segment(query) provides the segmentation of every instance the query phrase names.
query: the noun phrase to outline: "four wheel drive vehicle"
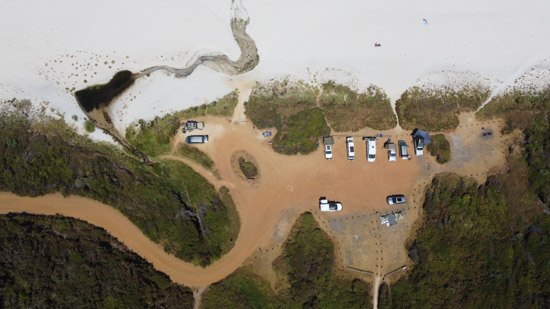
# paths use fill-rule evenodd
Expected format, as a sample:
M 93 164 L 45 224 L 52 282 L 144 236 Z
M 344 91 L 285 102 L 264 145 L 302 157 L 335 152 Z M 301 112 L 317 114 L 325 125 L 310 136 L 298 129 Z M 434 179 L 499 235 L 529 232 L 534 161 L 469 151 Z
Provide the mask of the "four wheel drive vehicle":
M 347 148 L 347 152 L 348 160 L 354 160 L 355 158 L 355 150 L 353 137 L 347 137 L 346 140 Z
M 325 154 L 325 158 L 328 160 L 332 159 L 332 145 L 327 144 L 324 146 L 325 152 L 324 150 Z
M 392 195 L 387 197 L 387 203 L 390 205 L 397 204 L 401 204 L 406 203 L 406 199 L 404 195 Z
M 320 211 L 325 212 L 330 212 L 341 211 L 342 209 L 343 208 L 341 203 L 339 202 L 329 201 L 325 198 L 327 197 L 321 197 L 319 201 L 319 203 Z
M 392 142 L 391 139 L 388 139 L 384 145 L 384 148 L 388 150 L 388 160 L 391 162 L 395 162 L 397 157 L 396 151 L 397 151 L 395 143 Z
M 188 144 L 202 144 L 208 142 L 208 135 L 191 135 L 187 137 L 185 141 Z
M 424 143 L 424 139 L 422 138 L 415 138 L 414 140 L 414 144 L 415 152 L 416 156 L 422 156 L 423 154 Z
M 401 158 L 404 159 L 410 159 L 410 156 L 407 151 L 408 146 L 407 145 L 405 141 L 401 140 L 399 140 L 398 143 L 399 150 Z
M 366 142 L 367 158 L 368 162 L 374 162 L 376 157 L 376 137 L 366 137 L 363 139 L 367 141 Z
M 198 122 L 193 120 L 189 120 L 183 123 L 183 128 L 182 130 L 184 134 L 187 131 L 191 131 L 195 129 L 197 129 L 202 130 L 204 127 L 204 122 Z

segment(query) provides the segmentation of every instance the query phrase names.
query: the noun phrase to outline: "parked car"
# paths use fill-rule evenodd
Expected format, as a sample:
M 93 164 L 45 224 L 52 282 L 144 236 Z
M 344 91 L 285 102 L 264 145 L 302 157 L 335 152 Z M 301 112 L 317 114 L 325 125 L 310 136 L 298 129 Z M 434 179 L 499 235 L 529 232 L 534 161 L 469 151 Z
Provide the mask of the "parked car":
M 328 160 L 332 159 L 332 145 L 328 144 L 327 144 L 324 146 L 325 150 L 325 158 Z
M 406 199 L 404 195 L 392 195 L 387 197 L 387 201 L 388 205 L 399 204 L 401 204 L 406 203 Z
M 376 137 L 366 137 L 367 151 L 367 158 L 368 162 L 374 162 L 376 158 Z
M 353 137 L 348 137 L 346 138 L 347 150 L 347 154 L 348 160 L 354 160 L 355 158 L 355 150 Z
M 325 212 L 330 212 L 341 211 L 343 208 L 341 203 L 339 202 L 329 201 L 325 198 L 327 197 L 321 197 L 319 201 L 319 203 L 320 211 Z
M 188 144 L 202 144 L 208 142 L 208 135 L 191 135 L 187 137 L 185 141 Z
M 332 146 L 334 142 L 334 138 L 331 136 L 327 136 L 323 137 L 324 148 L 325 158 L 328 160 L 332 159 L 333 154 L 332 153 Z
M 396 160 L 397 155 L 396 153 L 397 151 L 395 143 L 392 142 L 390 138 L 385 142 L 384 147 L 384 148 L 388 150 L 388 160 L 391 162 L 395 162 Z
M 399 140 L 398 143 L 400 155 L 402 159 L 410 159 L 410 155 L 408 153 L 407 149 L 408 147 L 405 141 L 401 140 Z
M 414 140 L 415 154 L 418 156 L 422 156 L 423 154 L 424 143 L 424 139 L 422 138 L 415 138 Z

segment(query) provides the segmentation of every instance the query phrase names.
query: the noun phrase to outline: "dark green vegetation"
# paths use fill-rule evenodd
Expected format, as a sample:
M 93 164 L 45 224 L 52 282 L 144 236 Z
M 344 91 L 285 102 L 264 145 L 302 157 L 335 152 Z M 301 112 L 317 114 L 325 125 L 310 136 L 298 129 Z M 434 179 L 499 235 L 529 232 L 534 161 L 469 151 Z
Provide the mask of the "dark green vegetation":
M 399 118 L 399 122 L 402 128 L 410 130 L 417 128 L 430 131 L 437 131 L 455 129 L 459 125 L 458 114 L 461 112 L 469 112 L 474 111 L 486 100 L 489 95 L 489 90 L 485 90 L 466 88 L 458 92 L 450 90 L 432 91 L 423 90 L 417 87 L 413 87 L 404 92 L 396 103 L 396 111 Z
M 524 134 L 509 145 L 507 156 L 509 173 L 490 177 L 485 185 L 480 186 L 472 180 L 450 175 L 436 177 L 426 192 L 426 200 L 423 207 L 426 214 L 422 226 L 417 234 L 417 240 L 409 245 L 410 255 L 416 264 L 407 278 L 403 278 L 390 287 L 391 293 L 387 287 L 381 290 L 380 303 L 381 308 L 550 308 L 550 172 L 550 133 L 548 121 L 550 113 L 548 96 L 542 93 L 529 99 L 522 96 L 518 99 L 519 105 L 517 109 L 510 107 L 502 109 L 489 106 L 501 102 L 502 98 L 492 101 L 481 117 L 502 116 L 508 121 L 503 133 L 510 133 L 517 129 L 522 130 Z M 517 100 L 508 98 L 508 103 L 511 107 Z
M 0 303 L 0 307 L 7 308 L 150 308 L 166 307 L 193 308 L 193 295 L 190 289 L 171 282 L 168 276 L 155 270 L 152 265 L 128 249 L 104 230 L 79 220 L 57 216 L 41 216 L 22 214 L 0 215 Z
M 213 285 L 210 290 L 205 296 L 204 304 L 205 308 L 365 308 L 371 308 L 369 292 L 371 288 L 368 284 L 358 279 L 353 280 L 337 276 L 333 267 L 335 258 L 333 245 L 329 237 L 322 231 L 311 213 L 305 213 L 296 222 L 284 246 L 284 252 L 274 263 L 274 268 L 282 277 L 284 287 L 274 295 L 268 283 L 245 269 L 241 269 L 226 279 Z
M 247 161 L 242 157 L 241 156 L 238 160 L 239 166 L 241 170 L 242 173 L 248 178 L 253 178 L 257 176 L 258 174 L 257 167 L 251 162 Z
M 223 188 L 219 192 L 204 178 L 182 163 L 171 161 L 161 161 L 150 166 L 139 162 L 129 157 L 112 145 L 94 142 L 73 132 L 62 120 L 52 120 L 31 121 L 21 114 L 0 114 L 0 169 L 0 190 L 13 192 L 19 195 L 36 196 L 57 192 L 67 195 L 78 195 L 88 197 L 112 206 L 121 211 L 150 238 L 178 257 L 204 266 L 218 258 L 232 247 L 240 226 L 237 213 L 227 189 Z
M 183 143 L 178 146 L 177 154 L 183 157 L 188 158 L 198 163 L 207 169 L 212 170 L 214 166 L 214 162 L 208 155 L 197 148 L 184 143 Z
M 75 92 L 75 97 L 82 108 L 85 112 L 89 112 L 94 109 L 98 109 L 102 107 L 108 106 L 111 101 L 134 83 L 135 79 L 135 75 L 129 71 L 125 70 L 116 73 L 110 81 L 106 84 L 95 85 Z
M 346 86 L 340 85 L 331 81 L 321 86 L 322 92 L 319 98 L 319 103 L 325 114 L 330 127 L 336 131 L 344 132 L 347 131 L 356 131 L 368 127 L 379 130 L 385 130 L 393 128 L 397 125 L 397 119 L 392 109 L 390 100 L 384 92 L 380 88 L 373 86 L 369 87 L 365 93 L 357 93 Z
M 443 164 L 449 161 L 451 156 L 451 149 L 449 143 L 443 134 L 437 134 L 430 137 L 432 141 L 427 147 L 428 152 L 429 151 L 432 156 L 436 157 L 437 163 Z
M 88 120 L 86 120 L 84 124 L 84 126 L 85 130 L 89 133 L 91 133 L 95 132 L 95 127 L 93 123 Z
M 532 212 L 528 218 L 517 215 L 517 205 L 510 205 L 505 194 L 506 187 L 497 176 L 489 178 L 486 184 L 479 186 L 475 181 L 454 175 L 443 175 L 435 178 L 426 191 L 426 200 L 423 206 L 425 213 L 424 223 L 418 232 L 417 238 L 409 247 L 409 255 L 416 264 L 408 276 L 391 286 L 391 296 L 387 288 L 383 289 L 380 298 L 380 308 L 546 308 L 550 305 L 550 216 L 537 212 Z
M 495 98 L 484 107 L 476 116 L 485 119 L 497 117 L 504 117 L 507 123 L 504 133 L 509 133 L 516 129 L 522 130 L 524 135 L 524 145 L 522 145 L 525 149 L 523 156 L 528 167 L 528 173 L 529 187 L 530 191 L 536 194 L 547 206 L 550 205 L 550 95 L 550 87 L 545 88 L 547 89 L 534 94 L 528 94 L 517 91 L 501 96 Z
M 238 100 L 238 93 L 235 91 L 214 102 L 185 110 L 166 115 L 163 117 L 157 117 L 153 120 L 148 122 L 141 120 L 138 123 L 140 128 L 136 130 L 132 125 L 126 129 L 126 138 L 130 144 L 140 151 L 150 156 L 157 156 L 169 152 L 171 148 L 170 141 L 180 127 L 183 120 L 188 120 L 194 117 L 209 115 L 224 117 L 231 117 Z
M 306 154 L 315 150 L 321 136 L 327 135 L 331 132 L 327 122 L 337 131 L 356 131 L 368 126 L 377 129 L 389 129 L 396 125 L 396 121 L 389 100 L 382 90 L 373 86 L 364 93 L 358 93 L 353 91 L 348 87 L 329 82 L 318 88 L 301 84 L 293 84 L 286 82 L 276 82 L 263 86 L 256 87 L 245 104 L 247 116 L 251 119 L 255 126 L 261 129 L 274 127 L 278 130 L 273 140 L 273 149 L 277 152 L 285 154 Z

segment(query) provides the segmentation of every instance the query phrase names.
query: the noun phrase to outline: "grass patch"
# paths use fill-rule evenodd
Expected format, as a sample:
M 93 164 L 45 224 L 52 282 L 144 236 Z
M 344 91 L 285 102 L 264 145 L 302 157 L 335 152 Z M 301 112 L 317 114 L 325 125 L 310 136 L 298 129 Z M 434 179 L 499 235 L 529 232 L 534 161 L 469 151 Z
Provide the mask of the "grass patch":
M 202 302 L 202 307 L 206 309 L 229 308 L 241 309 L 250 308 L 256 309 L 271 308 L 284 308 L 283 303 L 278 299 L 267 281 L 255 274 L 249 268 L 241 268 L 222 281 L 211 285 L 208 291 L 205 295 Z
M 281 274 L 287 281 L 277 293 L 273 292 L 268 283 L 247 269 L 241 269 L 222 281 L 211 286 L 210 290 L 206 293 L 204 302 L 205 308 L 340 308 L 367 308 L 371 306 L 369 293 L 371 289 L 370 285 L 358 279 L 353 280 L 337 276 L 333 271 L 334 259 L 334 248 L 330 239 L 320 228 L 311 213 L 305 213 L 295 223 L 287 240 L 284 245 L 284 252 L 273 264 L 276 272 Z
M 190 159 L 198 163 L 208 170 L 212 170 L 214 166 L 214 162 L 208 155 L 197 148 L 186 144 L 180 144 L 180 145 L 177 151 L 177 154 Z
M 257 167 L 251 162 L 247 161 L 242 157 L 241 156 L 238 160 L 239 166 L 241 170 L 242 173 L 248 178 L 253 178 L 257 176 L 258 174 Z
M 87 112 L 106 106 L 108 106 L 111 101 L 134 83 L 135 79 L 135 75 L 129 71 L 125 70 L 117 72 L 107 84 L 101 84 L 92 86 L 75 92 L 75 97 L 82 108 Z
M 43 119 L 35 122 L 26 118 L 23 113 L 0 114 L 0 140 L 7 141 L 0 144 L 0 190 L 13 192 L 25 196 L 37 196 L 57 192 L 67 195 L 77 195 L 91 198 L 113 206 L 124 214 L 150 238 L 181 259 L 202 265 L 207 265 L 228 251 L 233 245 L 239 226 L 235 208 L 227 192 L 218 191 L 203 177 L 184 164 L 173 161 L 161 161 L 150 166 L 136 161 L 126 155 L 113 145 L 94 142 L 86 137 L 77 134 L 61 120 Z
M 432 136 L 431 137 L 431 143 L 427 146 L 427 150 L 429 151 L 432 156 L 436 157 L 436 161 L 441 164 L 443 164 L 449 161 L 451 156 L 451 151 L 450 144 L 447 140 L 443 134 L 437 134 Z
M 233 92 L 211 103 L 168 114 L 162 117 L 157 117 L 153 120 L 148 122 L 141 120 L 137 121 L 139 126 L 137 129 L 133 126 L 129 126 L 126 130 L 125 136 L 129 143 L 141 152 L 153 157 L 169 152 L 171 148 L 170 140 L 176 134 L 184 119 L 209 115 L 224 117 L 231 117 L 238 100 L 238 95 L 237 90 Z
M 320 137 L 330 134 L 330 128 L 328 127 L 322 111 L 319 107 L 302 111 L 288 119 L 285 126 L 278 128 L 277 134 L 275 136 L 272 141 L 272 146 L 275 151 L 284 154 L 307 154 L 312 152 L 317 149 L 319 140 Z
M 83 221 L 59 216 L 43 216 L 24 214 L 0 215 L 0 273 L 2 280 L 0 291 L 1 307 L 6 308 L 28 308 L 41 307 L 64 308 L 102 307 L 131 308 L 164 307 L 193 308 L 193 294 L 189 288 L 171 282 L 168 276 L 155 270 L 153 266 L 110 235 L 102 228 L 95 227 Z
M 322 92 L 319 98 L 319 103 L 325 114 L 328 122 L 330 126 L 333 130 L 342 132 L 355 131 L 368 127 L 379 130 L 386 130 L 395 127 L 397 123 L 397 119 L 392 109 L 390 100 L 384 92 L 376 86 L 372 86 L 362 93 L 355 92 L 348 87 L 343 85 L 337 84 L 333 81 L 329 81 L 321 86 Z
M 95 128 L 94 124 L 91 121 L 87 120 L 86 120 L 84 124 L 84 126 L 85 130 L 89 133 L 91 133 L 95 132 Z
M 489 90 L 481 89 L 465 88 L 460 91 L 447 90 L 429 91 L 417 87 L 413 87 L 404 92 L 396 103 L 396 111 L 399 118 L 399 122 L 402 128 L 409 130 L 417 128 L 430 131 L 437 131 L 448 130 L 456 128 L 459 125 L 458 114 L 462 112 L 468 112 L 475 111 L 486 99 L 489 95 Z
M 494 97 L 486 106 L 476 113 L 476 117 L 483 120 L 489 119 L 500 116 L 504 116 L 511 112 L 539 110 L 542 109 L 550 110 L 550 86 L 540 92 L 532 93 L 528 93 L 517 90 Z

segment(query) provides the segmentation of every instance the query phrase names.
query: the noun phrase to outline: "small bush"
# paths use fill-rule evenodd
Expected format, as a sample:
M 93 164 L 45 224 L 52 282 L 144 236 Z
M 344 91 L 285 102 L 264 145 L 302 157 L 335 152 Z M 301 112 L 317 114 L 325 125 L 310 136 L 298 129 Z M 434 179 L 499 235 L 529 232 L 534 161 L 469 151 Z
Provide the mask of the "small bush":
M 432 141 L 427 147 L 427 151 L 428 150 L 432 156 L 436 157 L 437 163 L 443 164 L 449 161 L 451 156 L 451 151 L 449 143 L 443 134 L 437 134 L 431 137 Z
M 95 126 L 91 121 L 87 120 L 86 120 L 84 124 L 84 126 L 85 130 L 89 133 L 91 133 L 95 132 Z
M 242 172 L 247 178 L 253 178 L 257 176 L 258 175 L 257 168 L 252 162 L 247 161 L 242 157 L 241 156 L 238 160 L 239 165 Z

